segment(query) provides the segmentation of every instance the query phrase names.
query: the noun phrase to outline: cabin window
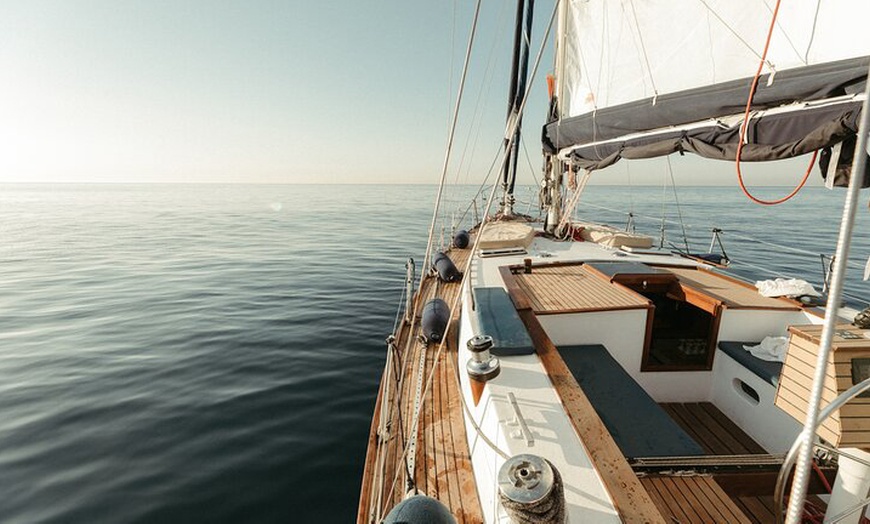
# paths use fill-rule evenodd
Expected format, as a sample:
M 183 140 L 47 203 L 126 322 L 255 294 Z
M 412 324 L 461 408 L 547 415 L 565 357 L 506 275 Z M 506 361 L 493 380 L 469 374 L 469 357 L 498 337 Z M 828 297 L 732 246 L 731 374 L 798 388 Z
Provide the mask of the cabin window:
M 735 390 L 749 402 L 753 405 L 758 405 L 760 401 L 760 397 L 757 391 L 749 385 L 743 381 L 735 377 L 734 382 L 734 386 Z
M 644 354 L 643 371 L 710 370 L 715 341 L 717 324 L 713 314 L 692 304 L 665 293 L 646 293 L 641 290 L 636 290 L 651 300 L 654 307 L 649 311 L 652 318 L 647 337 L 647 346 Z

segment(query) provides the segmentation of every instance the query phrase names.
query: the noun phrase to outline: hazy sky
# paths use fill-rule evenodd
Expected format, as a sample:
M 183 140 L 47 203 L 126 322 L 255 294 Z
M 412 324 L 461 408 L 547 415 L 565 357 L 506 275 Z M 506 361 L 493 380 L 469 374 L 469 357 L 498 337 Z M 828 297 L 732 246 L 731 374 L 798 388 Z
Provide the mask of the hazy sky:
M 131 0 L 0 0 L 0 181 L 167 182 L 329 182 L 352 183 L 438 182 L 452 101 L 458 80 L 474 2 L 470 0 L 330 1 L 274 0 L 222 1 Z M 466 125 L 457 139 L 451 181 L 475 183 L 481 179 L 498 148 L 506 107 L 513 1 L 485 0 L 473 69 L 463 104 Z M 532 182 L 529 164 L 540 170 L 539 135 L 547 104 L 542 75 L 552 70 L 552 56 L 547 52 L 527 116 L 525 145 L 531 158 L 522 157 L 521 182 Z M 676 159 L 677 182 L 731 184 L 733 167 Z M 634 183 L 660 183 L 664 164 L 661 160 L 615 169 L 600 182 L 625 182 L 629 168 Z M 554 2 L 550 0 L 537 1 L 535 53 Z M 765 179 L 788 184 L 800 174 L 790 173 Z

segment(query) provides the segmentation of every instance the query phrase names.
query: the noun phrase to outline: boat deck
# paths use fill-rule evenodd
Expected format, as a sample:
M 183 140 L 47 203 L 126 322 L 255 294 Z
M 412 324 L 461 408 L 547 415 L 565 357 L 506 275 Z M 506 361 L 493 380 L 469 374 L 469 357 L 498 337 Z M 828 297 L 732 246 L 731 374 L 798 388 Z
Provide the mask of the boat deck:
M 459 523 L 479 523 L 483 521 L 482 512 L 473 477 L 456 375 L 458 306 L 454 312 L 451 329 L 444 350 L 435 361 L 439 344 L 421 344 L 417 339 L 420 333 L 419 318 L 423 307 L 428 300 L 437 296 L 451 305 L 460 291 L 460 284 L 439 282 L 436 278 L 425 277 L 421 281 L 416 309 L 416 321 L 410 324 L 402 323 L 396 335 L 397 358 L 392 373 L 386 372 L 382 380 L 372 424 L 357 520 L 358 524 L 379 522 L 393 506 L 402 500 L 409 487 L 405 443 L 412 433 L 414 396 L 417 390 L 426 391 L 426 381 L 434 369 L 433 382 L 424 398 L 419 419 L 413 482 L 419 492 L 438 499 L 448 507 Z M 392 411 L 385 419 L 388 430 L 384 437 L 377 437 L 384 396 Z M 453 250 L 448 254 L 460 270 L 467 260 L 470 250 Z M 420 362 L 424 355 L 426 360 L 421 373 Z M 406 377 L 400 384 L 395 377 Z
M 575 264 L 536 268 L 532 273 L 516 273 L 514 277 L 518 286 L 530 300 L 533 311 L 537 314 L 548 314 L 569 313 L 618 309 L 647 308 L 649 303 L 645 298 L 599 277 L 585 265 Z
M 651 476 L 641 478 L 641 482 L 652 496 L 662 513 L 678 522 L 750 522 L 756 524 L 772 524 L 776 521 L 771 481 L 776 473 L 752 474 L 742 477 L 738 474 L 730 476 L 701 476 L 679 477 Z M 759 455 L 768 453 L 714 405 L 708 402 L 694 403 L 661 403 L 661 407 L 703 447 L 708 454 L 724 456 Z M 710 518 L 710 507 L 722 507 L 721 515 L 728 515 L 736 506 L 742 515 L 738 518 Z M 826 504 L 817 497 L 812 495 L 808 499 L 808 503 L 823 512 Z M 727 493 L 728 501 L 717 500 L 716 495 L 720 496 Z M 767 493 L 751 493 L 760 489 Z M 768 479 L 764 483 L 759 479 Z

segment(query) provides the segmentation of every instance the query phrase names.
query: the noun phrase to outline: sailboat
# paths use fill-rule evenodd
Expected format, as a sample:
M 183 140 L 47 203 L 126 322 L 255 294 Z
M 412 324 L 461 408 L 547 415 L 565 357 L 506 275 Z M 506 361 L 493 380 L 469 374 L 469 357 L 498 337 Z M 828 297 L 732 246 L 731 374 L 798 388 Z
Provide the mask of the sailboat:
M 541 197 L 547 217 L 538 224 L 513 210 L 517 142 L 531 82 L 540 68 L 541 50 L 529 69 L 533 0 L 519 0 L 501 184 L 493 184 L 482 221 L 454 234 L 451 245 L 436 250 L 434 239 L 439 193 L 418 286 L 414 261 L 407 263 L 404 315 L 387 341 L 387 355 L 370 432 L 357 523 L 406 522 L 682 522 L 862 522 L 870 491 L 870 336 L 862 316 L 840 306 L 859 189 L 867 184 L 868 82 L 870 5 L 858 0 L 556 0 L 546 30 L 553 33 L 555 62 L 548 117 L 542 136 L 545 165 Z M 812 299 L 796 281 L 790 292 L 766 292 L 727 272 L 727 254 L 674 252 L 631 230 L 574 220 L 574 210 L 589 176 L 604 176 L 615 163 L 677 154 L 735 163 L 742 186 L 741 163 L 805 157 L 810 171 L 822 171 L 831 185 L 846 186 L 842 226 L 826 298 Z M 467 69 L 480 9 L 478 1 L 466 54 Z M 502 189 L 498 211 L 491 211 L 498 189 Z M 442 176 L 442 188 L 450 157 L 449 145 Z

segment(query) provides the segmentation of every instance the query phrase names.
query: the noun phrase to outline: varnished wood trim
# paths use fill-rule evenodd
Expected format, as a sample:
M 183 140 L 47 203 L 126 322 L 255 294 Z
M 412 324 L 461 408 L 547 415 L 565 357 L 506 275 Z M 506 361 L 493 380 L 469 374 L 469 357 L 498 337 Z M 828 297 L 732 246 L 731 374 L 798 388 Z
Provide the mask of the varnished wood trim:
M 606 488 L 622 521 L 626 523 L 665 523 L 664 519 L 651 498 L 638 479 L 560 355 L 533 312 L 527 309 L 518 312 L 533 341 L 534 346 L 560 399 L 565 407 L 570 420 L 588 453 Z
M 601 307 L 595 308 L 573 309 L 551 310 L 539 312 L 536 312 L 537 315 L 542 316 L 562 314 L 574 314 L 599 312 L 618 311 L 623 311 L 643 309 L 648 309 L 649 306 L 643 305 L 634 305 L 632 306 L 623 306 Z
M 710 330 L 710 334 L 707 361 L 707 369 L 712 370 L 715 356 L 717 349 L 718 337 L 724 306 L 720 304 L 713 315 L 712 324 Z
M 651 364 L 650 359 L 650 354 L 652 339 L 652 330 L 654 318 L 654 306 L 649 312 L 647 322 L 647 329 L 641 363 L 641 372 L 695 371 L 708 371 L 712 370 L 717 346 L 718 334 L 723 308 L 723 302 L 680 284 L 675 284 L 673 288 L 679 293 L 668 293 L 669 298 L 680 300 L 697 307 L 711 314 L 713 316 L 709 334 L 707 361 L 703 364 L 695 365 L 669 365 Z
M 756 285 L 746 282 L 731 275 L 726 274 L 722 272 L 714 272 L 707 270 L 699 269 L 702 271 L 708 271 L 727 281 L 751 290 L 757 291 Z M 799 310 L 802 309 L 800 302 L 786 297 L 768 297 L 792 306 Z
M 640 370 L 641 372 L 654 371 L 661 371 L 663 366 L 652 366 L 652 370 L 650 367 L 650 356 L 654 318 L 655 312 L 655 306 L 651 303 L 647 311 L 647 316 L 645 330 L 644 344 L 642 352 L 642 356 Z
M 503 279 L 509 295 L 514 303 L 515 307 L 518 311 L 532 309 L 531 301 L 525 292 L 519 286 L 512 270 L 512 266 L 499 266 L 499 271 Z M 524 266 L 516 266 L 521 268 Z

